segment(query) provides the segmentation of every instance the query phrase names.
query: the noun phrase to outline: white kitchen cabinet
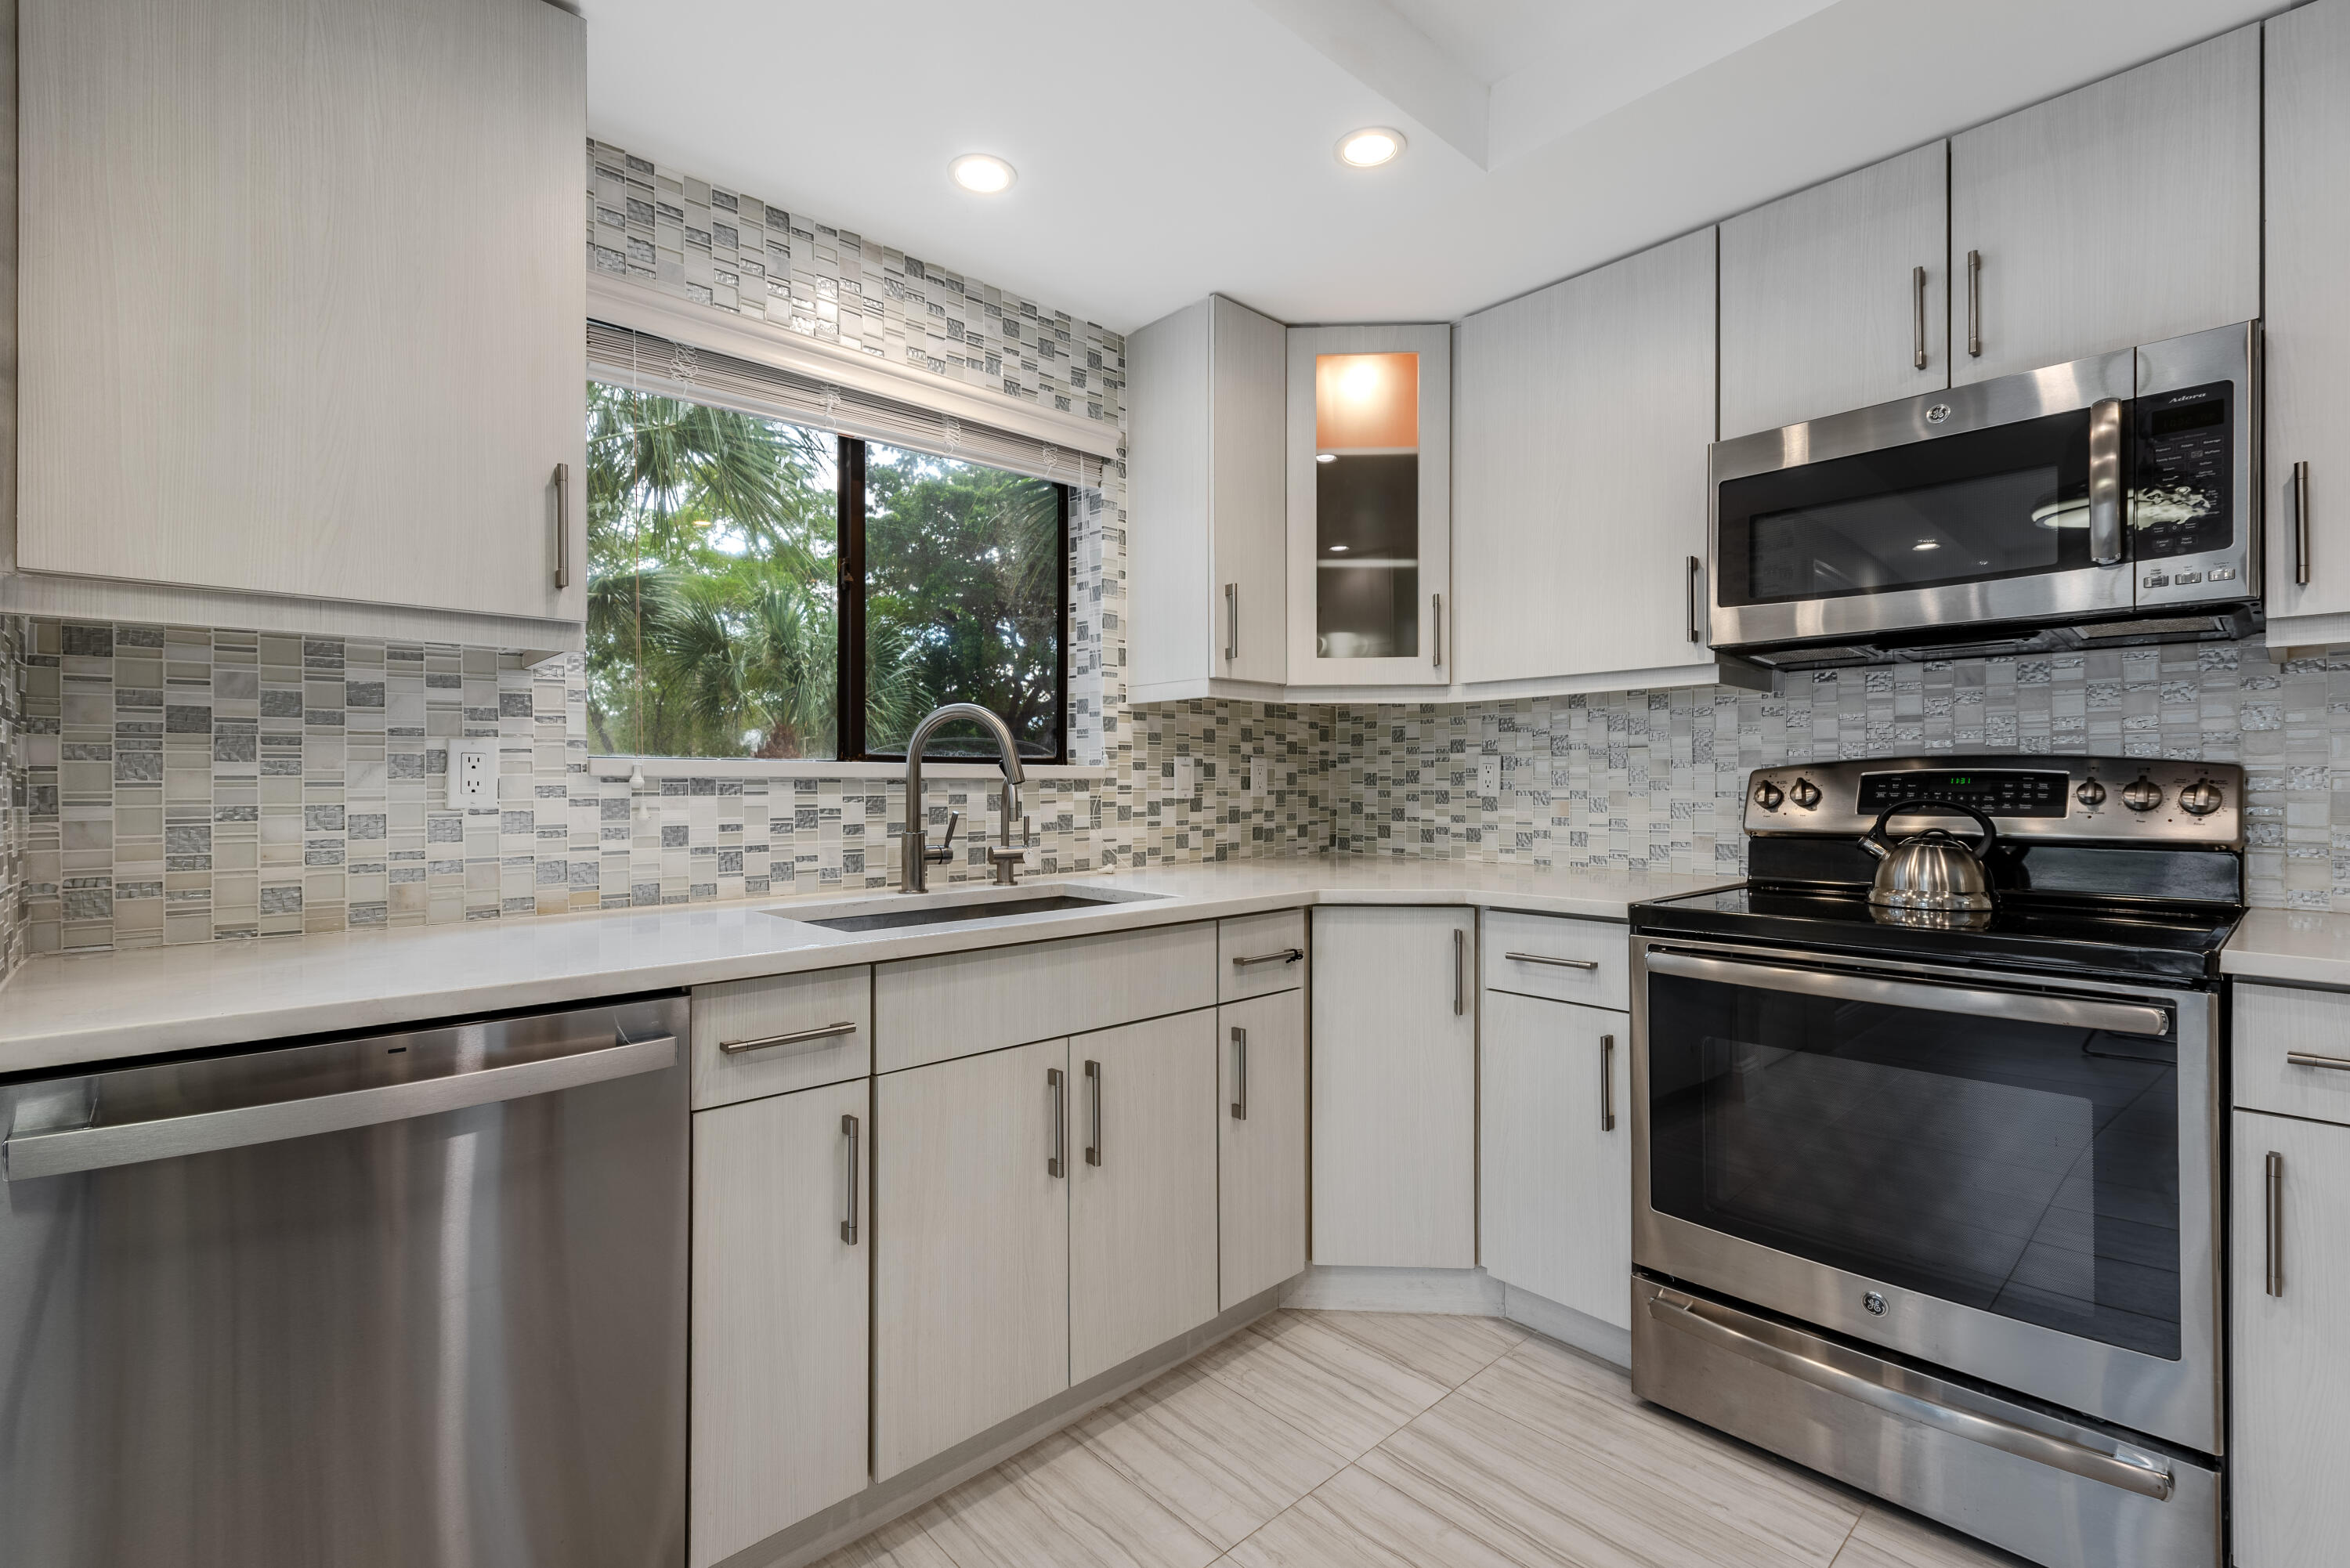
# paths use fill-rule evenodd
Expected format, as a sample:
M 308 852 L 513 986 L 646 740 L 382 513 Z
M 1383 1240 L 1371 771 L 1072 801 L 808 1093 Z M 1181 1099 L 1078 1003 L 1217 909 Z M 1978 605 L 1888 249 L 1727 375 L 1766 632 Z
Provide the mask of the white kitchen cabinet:
M 2350 1243 L 2340 1220 L 2350 1208 L 2350 1127 L 2241 1110 L 2234 1113 L 2231 1250 L 2231 1477 L 2235 1563 L 2241 1568 L 2314 1568 L 2338 1563 L 2350 1531 L 2350 1494 L 2340 1483 L 2350 1459 Z M 2278 1233 L 2271 1238 L 2272 1202 Z
M 2350 0 L 2321 0 L 2271 18 L 2265 26 L 2265 307 L 2264 311 L 2266 589 L 2271 646 L 2330 642 L 2350 638 L 2350 467 L 2338 457 L 2338 436 L 2350 408 L 2342 369 L 2350 363 L 2350 297 L 2341 286 L 2345 257 L 2350 255 Z M 2295 465 L 2305 463 L 2309 511 L 2305 563 L 2296 524 Z
M 1080 1383 L 1214 1317 L 1217 1312 L 1218 1212 L 1216 1010 L 1205 1009 L 1074 1037 L 1069 1043 L 1072 1085 L 1069 1203 L 1069 1381 Z
M 1729 219 L 1721 225 L 1721 434 L 1724 440 L 1948 387 L 1948 143 L 1939 140 Z
M 1950 140 L 1950 248 L 1952 384 L 1966 384 L 2252 318 L 2261 315 L 2261 38 L 2258 26 L 2242 28 L 1964 132 Z M 1979 257 L 1970 290 L 1969 255 Z
M 1621 1329 L 1629 1330 L 1631 1159 L 1628 1013 L 1488 990 L 1483 996 L 1481 1025 L 1480 1262 L 1493 1277 Z
M 1287 678 L 1293 701 L 1333 700 L 1369 688 L 1444 687 L 1452 680 L 1451 643 L 1456 616 L 1451 601 L 1452 419 L 1451 327 L 1436 325 L 1293 327 L 1287 332 Z
M 1217 1012 L 1219 1180 L 1220 1309 L 1227 1310 L 1300 1273 L 1306 1265 L 1307 1088 L 1305 992 L 1297 989 L 1222 1005 Z
M 1053 1396 L 1069 1383 L 1069 1160 L 1076 1157 L 1067 1040 L 1056 1039 L 881 1075 L 875 1082 L 873 1440 L 875 1479 L 882 1480 Z
M 1461 908 L 1317 908 L 1312 918 L 1312 1255 L 1318 1264 L 1468 1269 L 1475 1264 L 1475 985 L 1473 911 Z
M 863 1489 L 867 1482 L 869 1210 L 868 1079 L 727 1106 L 692 1116 L 691 1363 L 689 1556 L 693 1568 L 704 1568 Z
M 1460 675 L 1471 695 L 1713 682 L 1719 675 L 1701 638 L 1707 517 L 1707 445 L 1714 435 L 1715 234 L 1710 228 L 1468 317 L 1461 326 L 1457 425 Z
M 1135 701 L 1162 701 L 1208 696 L 1274 697 L 1284 680 L 1287 662 L 1284 514 L 1285 330 L 1282 324 L 1216 295 L 1139 329 L 1128 339 L 1129 545 L 1132 583 L 1129 682 Z
M 217 0 L 197 6 L 169 0 L 26 0 L 21 10 L 18 557 L 27 571 L 571 623 L 585 615 L 587 485 L 584 457 L 584 24 L 576 13 L 541 0 Z

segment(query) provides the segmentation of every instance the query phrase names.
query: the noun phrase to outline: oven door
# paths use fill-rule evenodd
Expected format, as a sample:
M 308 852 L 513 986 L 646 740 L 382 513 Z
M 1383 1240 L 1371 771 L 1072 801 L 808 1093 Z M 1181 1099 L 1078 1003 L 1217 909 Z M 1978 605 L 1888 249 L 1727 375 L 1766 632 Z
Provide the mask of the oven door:
M 1649 938 L 1636 945 L 1634 1264 L 2199 1451 L 2220 1452 L 2215 997 L 2200 992 L 2036 981 L 1978 970 L 1946 971 Z

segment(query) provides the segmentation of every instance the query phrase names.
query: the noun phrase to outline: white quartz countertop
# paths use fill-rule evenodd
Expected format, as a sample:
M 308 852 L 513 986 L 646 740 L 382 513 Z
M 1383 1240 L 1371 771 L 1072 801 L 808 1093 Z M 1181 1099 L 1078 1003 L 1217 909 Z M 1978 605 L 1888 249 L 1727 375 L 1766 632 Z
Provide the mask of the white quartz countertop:
M 637 992 L 1322 904 L 1465 904 L 1621 921 L 1632 903 L 1726 885 L 1735 878 L 1598 870 L 1555 870 L 1440 861 L 1300 858 L 1259 860 L 1028 882 L 1043 889 L 1087 885 L 1158 897 L 1081 910 L 868 932 L 835 932 L 788 918 L 795 912 L 831 912 L 847 898 L 885 908 L 894 893 L 740 901 L 33 959 L 0 987 L 0 1075 L 239 1044 L 452 1019 L 517 1008 L 559 1006 Z M 2350 971 L 2350 936 L 2338 961 Z
M 2350 988 L 2350 914 L 2257 909 L 2247 911 L 2221 956 L 2221 972 L 2236 978 L 2309 985 Z

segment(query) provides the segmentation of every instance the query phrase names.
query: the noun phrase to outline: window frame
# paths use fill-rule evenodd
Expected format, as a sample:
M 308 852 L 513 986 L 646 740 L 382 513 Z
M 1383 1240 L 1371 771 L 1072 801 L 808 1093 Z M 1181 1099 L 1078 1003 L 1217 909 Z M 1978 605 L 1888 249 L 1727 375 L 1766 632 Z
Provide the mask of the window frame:
M 843 434 L 837 436 L 836 626 L 838 639 L 834 760 L 843 763 L 903 763 L 906 753 L 874 752 L 867 745 L 867 554 L 866 550 L 867 439 Z M 1060 629 L 1055 672 L 1055 729 L 1050 754 L 1021 756 L 1024 766 L 1055 766 L 1067 764 L 1070 728 L 1068 704 L 1072 597 L 1071 539 L 1072 486 L 1066 482 L 1038 479 L 1055 488 L 1057 514 L 1056 623 Z

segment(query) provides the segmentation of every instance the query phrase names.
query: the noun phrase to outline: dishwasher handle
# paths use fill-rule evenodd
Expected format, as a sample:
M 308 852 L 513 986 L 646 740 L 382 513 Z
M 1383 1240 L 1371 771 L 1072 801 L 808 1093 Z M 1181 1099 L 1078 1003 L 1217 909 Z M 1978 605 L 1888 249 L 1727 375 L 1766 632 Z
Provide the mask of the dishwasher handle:
M 540 1059 L 336 1093 L 227 1107 L 179 1116 L 18 1134 L 0 1142 L 0 1179 L 12 1182 L 159 1160 L 384 1124 L 559 1091 L 665 1069 L 677 1061 L 677 1040 L 667 1034 Z

